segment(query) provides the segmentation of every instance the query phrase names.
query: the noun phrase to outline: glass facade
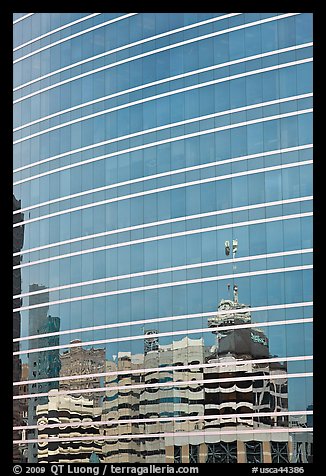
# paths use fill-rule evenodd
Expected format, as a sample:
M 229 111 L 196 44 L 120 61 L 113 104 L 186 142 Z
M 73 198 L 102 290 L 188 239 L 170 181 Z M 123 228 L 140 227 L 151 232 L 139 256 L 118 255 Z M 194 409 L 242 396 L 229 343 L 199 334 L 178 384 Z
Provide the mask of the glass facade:
M 256 463 L 312 462 L 312 100 L 312 13 L 23 13 L 14 15 L 14 348 L 14 460 L 41 463 L 69 462 Z

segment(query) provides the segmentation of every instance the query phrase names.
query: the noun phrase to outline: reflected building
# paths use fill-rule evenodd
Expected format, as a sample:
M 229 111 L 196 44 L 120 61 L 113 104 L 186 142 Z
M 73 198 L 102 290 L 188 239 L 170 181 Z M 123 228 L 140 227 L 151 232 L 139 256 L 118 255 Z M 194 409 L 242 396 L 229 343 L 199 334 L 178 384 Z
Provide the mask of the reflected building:
M 22 225 L 17 227 L 13 228 L 13 266 L 19 265 L 21 261 L 21 256 L 15 254 L 20 252 L 23 246 L 24 240 L 24 225 Z M 26 424 L 25 417 L 25 402 L 18 400 L 13 400 L 13 426 L 22 426 Z M 13 355 L 13 381 L 16 382 L 22 380 L 22 363 L 19 355 Z M 19 311 L 13 313 L 13 339 L 19 339 L 21 335 L 21 314 Z M 18 268 L 13 270 L 13 295 L 16 296 L 21 294 L 21 270 Z M 27 460 L 22 453 L 22 448 L 14 445 L 13 448 L 13 462 L 23 462 Z M 13 222 L 14 224 L 24 220 L 24 213 L 13 214 Z M 21 201 L 17 200 L 15 196 L 13 196 L 13 211 L 15 212 L 21 208 Z M 21 307 L 22 299 L 18 297 L 13 299 L 13 310 Z M 16 438 L 21 439 L 23 434 L 22 430 L 15 430 L 13 436 Z M 20 350 L 19 340 L 13 343 L 13 352 L 16 352 Z M 13 386 L 13 393 L 14 396 L 19 394 L 21 389 L 19 386 Z
M 288 411 L 287 365 L 281 362 L 264 363 L 270 356 L 268 339 L 264 332 L 253 324 L 249 306 L 238 302 L 237 290 L 235 286 L 234 300 L 221 300 L 216 317 L 208 318 L 208 326 L 216 338 L 216 343 L 211 346 L 205 345 L 204 337 L 197 339 L 186 337 L 167 345 L 160 344 L 157 330 L 144 331 L 144 354 L 119 353 L 117 361 L 107 362 L 106 368 L 110 375 L 106 377 L 106 386 L 113 388 L 107 391 L 104 400 L 102 420 L 116 421 L 103 431 L 103 435 L 143 435 L 129 440 L 120 438 L 103 444 L 105 462 L 159 462 L 163 463 L 188 462 L 272 462 L 277 458 L 281 461 L 289 458 L 289 432 L 278 433 L 276 442 L 269 437 L 271 428 L 288 427 L 288 417 L 281 413 Z M 265 431 L 254 437 L 251 433 L 238 434 L 236 442 L 229 436 L 230 429 L 234 434 L 249 429 Z M 173 433 L 181 436 L 150 436 L 159 433 L 167 434 Z M 141 368 L 145 369 L 140 374 L 136 371 Z M 128 391 L 127 385 L 135 387 Z M 182 432 L 187 432 L 187 436 L 182 436 Z M 126 421 L 119 424 L 118 420 Z
M 207 462 L 271 462 L 271 450 L 269 432 L 271 427 L 288 426 L 287 416 L 278 416 L 277 412 L 286 412 L 288 408 L 287 373 L 286 364 L 280 362 L 272 363 L 264 363 L 264 359 L 271 357 L 269 351 L 269 340 L 263 331 L 255 326 L 251 327 L 252 320 L 249 306 L 238 302 L 238 288 L 234 284 L 234 300 L 221 300 L 218 309 L 218 316 L 208 319 L 208 326 L 214 329 L 213 333 L 216 335 L 216 345 L 212 347 L 212 354 L 207 357 L 206 363 L 217 363 L 216 367 L 209 367 L 204 370 L 204 378 L 208 380 L 205 386 L 205 415 L 218 415 L 217 420 L 211 419 L 204 424 L 206 429 L 220 429 L 221 433 L 216 441 L 207 444 Z M 236 433 L 249 429 L 258 429 L 267 431 L 264 437 L 258 436 L 251 442 L 252 435 Z M 232 430 L 237 434 L 237 441 L 231 442 L 228 436 L 223 437 L 223 429 Z M 288 442 L 288 433 L 277 434 L 281 441 Z M 218 383 L 208 383 L 209 379 L 218 379 Z M 272 412 L 273 416 L 265 415 Z
M 103 385 L 102 378 L 96 375 L 105 371 L 105 349 L 83 348 L 80 340 L 74 340 L 70 342 L 73 346 L 59 356 L 60 360 L 60 380 L 56 382 L 56 389 L 50 389 L 46 400 L 39 403 L 36 409 L 36 416 L 38 425 L 58 425 L 51 428 L 39 429 L 38 433 L 40 441 L 38 448 L 38 463 L 49 463 L 53 462 L 60 463 L 70 462 L 81 463 L 89 463 L 91 455 L 102 458 L 102 442 L 97 440 L 100 430 L 98 425 L 90 425 L 90 422 L 97 422 L 101 421 L 103 392 L 92 392 L 92 389 L 97 389 Z M 63 442 L 56 441 L 50 442 L 44 440 L 56 436 L 67 437 L 71 441 Z M 84 437 L 94 436 L 94 441 L 79 441 L 77 436 Z M 69 378 L 79 374 L 77 379 Z M 90 392 L 85 392 L 88 388 Z
M 29 329 L 29 336 L 40 336 L 29 341 L 29 345 L 30 351 L 28 355 L 29 380 L 35 380 L 35 383 L 30 384 L 30 394 L 46 394 L 43 396 L 38 395 L 29 399 L 28 408 L 28 424 L 31 425 L 35 424 L 38 405 L 47 403 L 48 399 L 47 394 L 50 390 L 59 388 L 59 384 L 58 380 L 51 381 L 48 380 L 59 376 L 61 364 L 60 359 L 59 349 L 50 349 L 59 345 L 59 337 L 57 333 L 60 329 L 60 318 L 48 314 L 49 306 L 37 307 L 30 310 Z M 32 284 L 29 289 L 32 294 L 29 297 L 29 304 L 32 306 L 45 303 L 49 301 L 49 294 L 44 286 L 36 284 Z M 29 462 L 37 462 L 38 452 L 36 443 L 28 445 L 29 451 Z M 29 439 L 37 438 L 38 431 L 33 429 L 29 431 Z M 40 349 L 44 347 L 46 350 L 38 350 L 33 352 L 34 349 Z
M 92 392 L 91 389 L 103 386 L 103 377 L 95 375 L 105 371 L 105 349 L 101 348 L 96 349 L 94 348 L 86 349 L 82 347 L 81 341 L 76 339 L 69 342 L 74 346 L 69 348 L 69 350 L 63 352 L 60 356 L 61 367 L 60 370 L 60 390 L 83 390 L 83 396 L 94 401 L 94 407 L 98 407 L 103 396 L 103 392 Z M 75 375 L 81 376 L 76 379 L 67 379 L 66 377 L 76 376 Z M 84 393 L 88 388 L 90 392 Z
M 24 362 L 30 383 L 15 387 L 14 424 L 31 428 L 14 432 L 15 462 L 27 446 L 27 461 L 100 461 L 126 463 L 151 462 L 218 463 L 311 461 L 311 427 L 306 409 L 312 402 L 312 389 L 313 147 L 312 123 L 313 95 L 313 17 L 311 13 L 195 13 L 14 13 L 13 24 L 14 129 L 13 134 L 14 252 L 14 334 L 15 340 L 14 379 L 20 381 Z M 227 283 L 238 283 L 241 293 L 227 294 Z M 51 426 L 34 427 L 40 422 L 51 422 Z M 63 434 L 69 441 L 54 440 Z
M 136 385 L 140 385 L 143 380 L 142 374 L 137 372 L 139 369 L 143 369 L 144 363 L 144 354 L 131 354 L 131 352 L 119 352 L 112 361 L 106 361 L 106 369 L 105 384 L 106 388 L 102 410 L 102 421 L 107 423 L 101 427 L 101 434 L 107 438 L 103 443 L 103 458 L 105 462 L 117 463 L 122 462 L 132 463 L 143 462 L 143 457 L 141 453 L 140 440 L 137 438 L 130 438 L 120 439 L 116 437 L 121 434 L 140 434 L 139 423 L 133 423 L 132 420 L 140 418 L 140 405 L 142 389 L 133 387 Z M 129 390 L 128 386 L 132 386 Z
M 162 432 L 166 433 L 188 431 L 192 431 L 200 428 L 200 422 L 196 420 L 187 421 L 183 420 L 177 420 L 176 417 L 189 416 L 204 416 L 204 393 L 202 368 L 196 368 L 186 369 L 190 365 L 201 365 L 204 361 L 204 338 L 195 339 L 186 337 L 166 345 L 159 345 L 158 349 L 148 352 L 144 358 L 144 368 L 147 369 L 143 375 L 144 387 L 140 396 L 140 418 L 151 418 L 151 422 L 140 425 L 141 433 L 148 434 Z M 165 462 L 174 456 L 174 449 L 169 446 L 167 438 L 150 438 L 141 438 L 142 453 L 147 462 Z M 198 383 L 188 384 L 188 382 L 198 380 Z M 180 381 L 180 386 L 174 383 Z
M 176 386 L 174 381 L 185 382 L 192 380 L 202 380 L 202 370 L 192 369 L 187 370 L 188 364 L 203 363 L 204 359 L 204 339 L 191 339 L 187 337 L 167 345 L 159 345 L 159 337 L 147 337 L 158 334 L 155 330 L 145 331 L 144 344 L 144 354 L 119 353 L 116 361 L 107 361 L 107 371 L 110 375 L 106 376 L 106 395 L 104 399 L 102 421 L 114 420 L 102 433 L 112 438 L 103 444 L 103 454 L 106 462 L 127 462 L 132 463 L 147 462 L 166 462 L 167 454 L 171 449 L 167 448 L 166 439 L 161 437 L 152 438 L 151 434 L 156 433 L 176 431 L 182 431 L 189 428 L 189 423 L 174 420 L 175 416 L 196 415 L 204 415 L 204 392 L 202 383 Z M 113 438 L 125 434 L 142 435 L 142 438 Z M 198 426 L 198 422 L 193 422 L 190 427 L 195 430 Z M 128 390 L 128 386 L 134 387 Z
M 101 408 L 94 406 L 94 401 L 82 396 L 63 395 L 58 393 L 58 389 L 53 389 L 49 391 L 47 403 L 37 405 L 36 416 L 38 425 L 57 425 L 51 428 L 40 428 L 38 432 L 39 443 L 38 444 L 38 463 L 89 463 L 93 453 L 100 457 L 102 454 L 102 442 L 97 440 L 99 433 L 99 429 L 98 425 L 92 425 L 89 423 L 101 421 Z M 47 441 L 52 437 L 68 438 L 68 441 Z M 94 437 L 94 440 L 79 441 L 79 437 Z
M 144 331 L 144 353 L 120 352 L 110 360 L 105 360 L 105 349 L 83 348 L 80 340 L 70 341 L 74 346 L 61 355 L 60 390 L 50 389 L 47 401 L 37 404 L 36 417 L 39 425 L 56 425 L 52 428 L 39 428 L 38 462 L 88 462 L 92 455 L 102 462 L 121 463 L 176 463 L 307 462 L 311 460 L 312 444 L 310 435 L 298 434 L 290 437 L 289 431 L 271 432 L 275 428 L 290 428 L 296 425 L 294 419 L 288 419 L 288 387 L 286 362 L 270 362 L 269 340 L 264 331 L 255 325 L 248 305 L 239 303 L 236 285 L 233 300 L 221 300 L 216 316 L 208 318 L 208 325 L 216 342 L 208 346 L 203 337 L 197 338 L 184 337 L 169 344 L 161 344 L 159 334 L 155 329 Z M 57 436 L 69 438 L 66 442 L 49 442 L 47 438 Z M 95 437 L 85 441 L 78 441 L 78 436 Z M 103 385 L 107 390 L 97 392 Z M 304 421 L 298 420 L 297 425 L 302 425 Z
M 291 462 L 296 463 L 313 463 L 313 441 L 312 434 L 304 431 L 304 429 L 308 427 L 311 428 L 313 424 L 313 414 L 308 414 L 306 415 L 294 415 L 290 416 L 289 421 L 289 426 L 292 428 L 302 428 L 303 430 L 302 432 L 298 431 L 299 432 L 293 434 L 293 453 L 292 457 Z M 313 411 L 313 405 L 309 405 L 307 408 L 307 411 Z

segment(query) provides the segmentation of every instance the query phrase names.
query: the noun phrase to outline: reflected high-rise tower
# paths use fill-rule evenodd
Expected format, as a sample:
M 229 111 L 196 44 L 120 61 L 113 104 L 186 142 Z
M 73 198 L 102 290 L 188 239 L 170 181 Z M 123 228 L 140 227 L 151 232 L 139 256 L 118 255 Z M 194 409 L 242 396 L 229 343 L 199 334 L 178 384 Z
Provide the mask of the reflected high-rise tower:
M 216 362 L 216 367 L 205 369 L 204 374 L 206 379 L 216 378 L 220 383 L 206 383 L 205 388 L 205 414 L 221 416 L 206 423 L 206 429 L 221 428 L 234 429 L 235 432 L 248 429 L 265 430 L 267 435 L 272 427 L 288 427 L 288 417 L 283 415 L 288 410 L 287 369 L 286 364 L 281 362 L 270 362 L 269 340 L 265 333 L 254 324 L 250 310 L 250 306 L 240 303 L 238 297 L 238 287 L 234 284 L 233 293 L 233 300 L 221 300 L 216 317 L 208 318 L 208 325 L 216 336 L 216 345 L 212 347 L 212 354 L 206 358 L 208 363 Z M 235 462 L 243 460 L 245 453 L 251 462 L 268 462 L 270 455 L 270 448 L 266 439 L 258 436 L 253 442 L 251 435 L 238 436 L 237 441 L 230 442 L 228 438 L 224 439 L 221 432 L 220 440 L 209 445 L 208 462 Z M 289 437 L 287 432 L 280 434 L 279 441 L 288 446 Z
M 31 306 L 36 306 L 30 311 L 29 326 L 29 336 L 41 336 L 30 340 L 29 347 L 31 350 L 28 355 L 29 380 L 36 380 L 35 383 L 30 384 L 30 393 L 35 394 L 43 393 L 46 395 L 34 397 L 29 399 L 28 408 L 28 423 L 31 425 L 37 421 L 36 418 L 38 405 L 45 404 L 48 400 L 47 393 L 52 389 L 60 388 L 57 380 L 51 381 L 47 381 L 47 379 L 58 377 L 60 372 L 61 364 L 60 360 L 59 349 L 45 349 L 48 347 L 57 346 L 59 343 L 59 337 L 57 333 L 60 329 L 60 318 L 58 317 L 49 315 L 49 306 L 37 307 L 37 305 L 42 304 L 49 300 L 49 294 L 44 286 L 33 283 L 30 287 L 30 293 L 29 302 Z M 29 444 L 29 461 L 37 462 L 38 454 L 37 444 Z M 29 439 L 37 437 L 37 430 L 30 430 L 29 435 Z M 41 350 L 44 346 L 45 350 Z M 38 380 L 46 380 L 41 382 Z
M 105 369 L 105 350 L 102 348 L 96 348 L 92 347 L 88 349 L 83 348 L 81 340 L 76 339 L 70 342 L 75 346 L 64 352 L 60 355 L 61 368 L 60 366 L 60 377 L 64 377 L 60 382 L 60 390 L 75 390 L 75 394 L 78 389 L 83 390 L 83 396 L 93 401 L 93 406 L 96 407 L 100 406 L 104 394 L 101 392 L 92 393 L 92 388 L 97 388 L 103 386 L 103 377 L 97 376 L 97 374 L 103 373 Z M 71 380 L 64 379 L 75 375 L 80 375 L 80 378 Z M 90 390 L 89 393 L 85 393 L 86 388 Z M 92 375 L 92 377 L 84 377 L 84 375 Z
M 22 250 L 24 239 L 24 225 L 15 227 L 13 233 L 13 265 L 16 266 L 21 262 L 21 257 L 18 253 Z M 24 422 L 23 418 L 25 402 L 18 400 L 14 400 L 13 405 L 13 426 L 22 426 Z M 22 368 L 22 364 L 19 355 L 13 355 L 13 381 L 17 382 L 21 380 Z M 13 339 L 19 339 L 21 335 L 21 314 L 19 311 L 13 313 Z M 21 294 L 21 273 L 20 269 L 14 269 L 13 276 L 13 295 L 15 296 Z M 15 462 L 24 461 L 25 457 L 21 453 L 18 446 L 13 445 L 13 461 Z M 21 208 L 21 202 L 13 195 L 13 210 L 16 211 Z M 21 307 L 22 299 L 18 297 L 13 299 L 13 310 Z M 23 221 L 24 217 L 23 213 L 14 214 L 14 224 Z M 14 341 L 13 346 L 13 351 L 15 352 L 19 351 L 20 347 L 19 341 Z M 14 431 L 14 438 L 21 438 L 22 432 L 20 431 Z M 14 396 L 19 394 L 19 387 L 14 385 L 13 390 Z
M 95 423 L 101 421 L 103 392 L 99 392 L 98 388 L 103 386 L 103 378 L 97 375 L 103 373 L 105 369 L 105 352 L 103 348 L 84 349 L 81 341 L 76 339 L 70 342 L 73 347 L 59 355 L 57 350 L 55 356 L 59 358 L 60 365 L 56 369 L 56 376 L 60 376 L 55 386 L 48 390 L 48 397 L 40 402 L 37 407 L 37 415 L 38 423 L 56 423 L 60 422 L 65 426 L 64 436 L 73 440 L 65 443 L 58 441 L 49 443 L 45 441 L 38 447 L 38 462 L 43 463 L 67 462 L 88 463 L 91 456 L 102 459 L 102 442 L 97 440 L 101 430 Z M 61 434 L 57 428 L 50 429 L 45 428 L 39 430 L 39 439 L 46 439 L 50 436 Z M 93 444 L 84 445 L 78 441 L 77 434 L 86 437 L 94 436 Z M 67 415 L 74 419 L 73 423 L 87 422 L 88 426 L 81 428 L 71 425 L 67 421 Z M 68 379 L 76 375 L 81 375 L 78 379 Z M 95 425 L 89 425 L 91 421 Z

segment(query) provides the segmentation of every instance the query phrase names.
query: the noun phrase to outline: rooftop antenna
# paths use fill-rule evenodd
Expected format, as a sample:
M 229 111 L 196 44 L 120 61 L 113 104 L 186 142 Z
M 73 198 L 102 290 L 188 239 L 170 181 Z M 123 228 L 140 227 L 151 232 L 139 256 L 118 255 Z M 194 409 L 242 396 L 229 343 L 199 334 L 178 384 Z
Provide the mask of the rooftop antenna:
M 231 286 L 229 282 L 227 285 L 228 293 L 229 301 L 231 297 L 230 294 L 230 288 Z
M 233 239 L 232 242 L 232 258 L 234 262 L 235 258 L 235 257 L 238 250 L 238 239 Z M 225 241 L 225 255 L 229 257 L 231 250 L 230 241 L 226 240 L 228 241 Z M 234 285 L 233 288 L 234 302 L 238 304 L 238 289 L 237 285 Z M 228 294 L 230 299 L 230 284 L 227 284 Z M 233 261 L 233 271 L 236 271 L 236 265 Z
M 235 256 L 237 252 L 238 248 L 238 241 L 237 239 L 233 239 L 232 246 L 232 250 L 233 260 L 235 260 Z M 235 283 L 233 287 L 234 301 L 236 303 L 238 303 L 238 287 Z M 236 271 L 236 265 L 237 264 L 233 263 L 233 271 Z
M 238 303 L 238 286 L 235 284 L 233 287 L 234 299 L 234 303 Z
M 234 239 L 232 243 L 232 249 L 233 261 L 235 258 L 235 256 L 237 252 L 238 248 L 238 240 L 236 239 Z M 233 267 L 234 271 L 236 269 L 236 265 L 234 263 Z

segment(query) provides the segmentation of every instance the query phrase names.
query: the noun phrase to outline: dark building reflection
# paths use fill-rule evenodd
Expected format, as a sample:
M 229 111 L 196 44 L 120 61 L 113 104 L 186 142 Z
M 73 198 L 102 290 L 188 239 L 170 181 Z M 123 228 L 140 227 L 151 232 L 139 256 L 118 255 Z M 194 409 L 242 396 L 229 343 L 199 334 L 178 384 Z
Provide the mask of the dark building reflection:
M 287 370 L 286 364 L 279 362 L 266 364 L 264 360 L 270 357 L 268 338 L 262 330 L 256 327 L 248 327 L 252 322 L 249 306 L 238 302 L 238 287 L 234 285 L 234 300 L 222 300 L 219 305 L 217 316 L 207 320 L 209 327 L 214 328 L 213 332 L 216 336 L 216 345 L 211 348 L 212 353 L 207 357 L 206 362 L 216 362 L 218 366 L 205 369 L 204 373 L 205 379 L 220 379 L 221 383 L 206 383 L 205 388 L 205 415 L 228 415 L 227 418 L 212 419 L 205 424 L 205 429 L 222 428 L 232 429 L 234 432 L 251 429 L 266 429 L 266 436 L 271 427 L 288 426 L 288 416 L 278 416 L 277 412 L 284 412 L 288 410 Z M 250 441 L 252 436 L 238 434 L 237 441 L 232 442 L 222 438 L 219 442 L 209 443 L 206 460 L 208 462 L 263 462 L 262 455 L 267 463 L 271 456 L 271 447 L 266 437 L 262 438 L 258 436 L 254 441 Z M 288 433 L 278 433 L 278 439 L 288 442 Z M 266 412 L 273 412 L 273 416 L 266 416 Z M 235 329 L 234 326 L 244 326 Z M 233 328 L 228 330 L 229 325 Z
M 39 380 L 48 380 L 59 376 L 61 364 L 60 358 L 59 349 L 52 349 L 33 352 L 32 349 L 43 347 L 50 347 L 59 345 L 59 337 L 57 333 L 60 329 L 60 317 L 48 315 L 49 306 L 30 308 L 29 315 L 29 336 L 35 336 L 40 335 L 40 338 L 35 338 L 29 341 L 29 347 L 31 350 L 28 355 L 29 380 L 36 380 L 36 382 L 30 385 L 30 393 L 33 394 L 47 393 L 59 387 L 59 383 L 57 380 L 51 381 L 39 382 Z M 29 296 L 29 306 L 35 306 L 44 303 L 49 302 L 49 294 L 46 290 L 46 286 L 35 284 L 29 286 L 29 293 L 36 293 Z M 28 424 L 33 425 L 37 420 L 37 416 L 38 406 L 47 403 L 49 397 L 45 396 L 36 396 L 29 399 L 28 410 Z M 29 462 L 37 462 L 38 454 L 37 443 L 29 444 Z M 29 438 L 33 439 L 38 437 L 38 431 L 33 429 L 29 431 Z
M 21 256 L 14 254 L 20 252 L 23 246 L 24 238 L 24 225 L 13 227 L 13 266 L 18 266 L 21 262 Z M 26 425 L 26 421 L 27 405 L 25 400 L 13 400 L 13 426 L 22 426 Z M 22 363 L 19 355 L 13 355 L 13 381 L 16 382 L 23 379 L 23 372 Z M 27 460 L 26 455 L 26 445 L 13 445 L 13 462 L 23 462 Z M 13 339 L 19 339 L 21 336 L 21 312 L 13 312 Z M 13 296 L 21 294 L 21 269 L 13 269 Z M 18 213 L 13 215 L 13 223 L 16 224 L 23 221 L 24 217 L 23 213 Z M 18 211 L 21 207 L 21 202 L 13 196 L 13 211 Z M 13 298 L 13 309 L 21 308 L 21 298 Z M 22 387 L 18 386 L 13 386 L 13 395 L 16 396 L 22 393 Z M 23 434 L 22 430 L 16 430 L 13 435 L 14 439 L 22 439 Z M 13 352 L 20 351 L 20 342 L 13 342 Z

